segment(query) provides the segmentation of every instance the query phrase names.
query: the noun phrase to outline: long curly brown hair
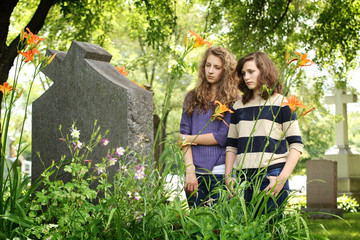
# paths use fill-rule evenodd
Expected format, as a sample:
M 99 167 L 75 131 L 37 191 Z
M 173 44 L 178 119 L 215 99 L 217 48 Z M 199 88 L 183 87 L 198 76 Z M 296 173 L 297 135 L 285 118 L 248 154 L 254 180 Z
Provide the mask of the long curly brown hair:
M 264 85 L 266 85 L 268 89 L 274 88 L 272 95 L 276 93 L 282 94 L 282 90 L 283 88 L 282 83 L 278 82 L 279 72 L 277 68 L 270 58 L 269 58 L 267 54 L 262 52 L 253 52 L 239 59 L 236 69 L 237 74 L 240 79 L 239 86 L 240 91 L 243 93 L 242 98 L 243 105 L 250 101 L 253 97 L 253 90 L 250 90 L 246 85 L 242 73 L 243 66 L 246 62 L 251 61 L 255 61 L 256 66 L 260 70 L 260 74 L 258 78 L 258 83 L 257 88 L 261 91 Z M 266 100 L 268 97 L 268 92 L 264 91 L 261 97 Z
M 197 86 L 187 94 L 187 96 L 185 99 L 185 112 L 191 116 L 197 105 L 198 107 L 197 113 L 203 112 L 207 112 L 209 110 L 211 102 L 211 84 L 207 81 L 205 71 L 205 67 L 207 59 L 210 55 L 213 55 L 220 58 L 223 65 L 223 69 L 222 76 L 219 82 L 215 99 L 228 106 L 231 106 L 239 97 L 239 91 L 238 87 L 239 83 L 239 79 L 236 72 L 236 61 L 234 57 L 231 52 L 227 49 L 223 47 L 211 47 L 207 49 L 199 66 L 199 70 Z

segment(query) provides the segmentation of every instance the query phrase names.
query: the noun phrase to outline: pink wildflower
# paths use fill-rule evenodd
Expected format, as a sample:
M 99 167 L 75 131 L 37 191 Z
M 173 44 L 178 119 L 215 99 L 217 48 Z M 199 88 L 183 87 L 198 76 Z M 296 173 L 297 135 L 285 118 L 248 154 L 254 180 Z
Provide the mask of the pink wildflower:
M 120 170 L 125 174 L 127 174 L 127 170 L 126 166 L 120 166 Z
M 116 161 L 117 163 L 117 158 L 113 158 L 108 152 L 107 157 L 109 162 L 109 166 L 111 166 L 115 165 Z
M 105 167 L 103 166 L 97 166 L 94 168 L 96 168 L 98 172 L 98 176 L 99 175 L 104 172 L 105 172 Z
M 136 201 L 140 200 L 141 197 L 138 192 L 135 192 L 133 196 L 133 199 L 138 200 Z
M 132 193 L 129 191 L 128 190 L 127 195 L 130 199 L 132 197 Z
M 74 138 L 79 138 L 80 134 L 80 130 L 79 130 L 72 128 L 71 132 L 71 136 Z
M 140 223 L 142 219 L 146 214 L 145 213 L 143 214 L 139 214 L 141 213 L 137 211 L 133 213 L 135 217 L 136 220 Z
M 124 155 L 125 151 L 124 148 L 120 147 L 117 147 L 115 153 L 116 154 L 120 157 L 123 155 Z
M 142 165 L 138 166 L 140 165 L 136 165 L 135 167 L 137 170 L 136 169 L 134 179 L 138 179 L 140 180 L 144 178 L 145 176 L 145 172 L 144 174 L 145 167 Z
M 103 139 L 101 140 L 102 142 L 103 147 L 104 146 L 108 145 L 109 141 L 108 139 Z
M 144 171 L 145 167 L 144 165 L 135 165 L 135 167 L 137 170 L 141 170 Z
M 77 142 L 72 142 L 74 149 L 81 149 L 82 147 L 82 145 L 83 143 L 79 141 Z

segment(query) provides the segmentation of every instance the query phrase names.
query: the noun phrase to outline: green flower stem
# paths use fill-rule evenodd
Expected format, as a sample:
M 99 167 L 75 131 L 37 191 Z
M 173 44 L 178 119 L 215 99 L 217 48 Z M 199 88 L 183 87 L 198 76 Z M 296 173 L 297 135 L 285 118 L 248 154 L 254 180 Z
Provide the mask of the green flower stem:
M 4 117 L 2 123 L 1 131 L 2 133 L 2 142 L 1 140 L 2 145 L 1 154 L 1 158 L 2 160 L 5 159 L 5 155 L 7 138 L 9 125 L 10 120 L 11 116 L 12 107 L 14 103 L 15 88 L 16 88 L 18 80 L 19 75 L 20 74 L 16 75 L 17 71 L 19 74 L 24 64 L 22 64 L 23 62 L 22 60 L 20 63 L 19 69 L 17 69 L 18 64 L 19 60 L 19 57 L 18 57 L 16 62 L 15 71 L 15 76 L 14 80 L 13 89 L 14 90 L 10 91 L 10 98 L 9 105 L 10 106 L 6 107 L 6 99 L 4 95 L 4 102 L 6 109 Z M 2 175 L 2 170 L 1 173 Z
M 167 88 L 164 100 L 163 109 L 161 118 L 159 122 L 159 126 L 157 130 L 152 149 L 148 160 L 152 159 L 153 154 L 162 128 L 162 124 L 164 119 L 167 114 L 170 101 L 174 86 L 177 81 L 183 74 L 183 70 L 182 70 L 184 62 L 186 55 L 194 48 L 192 47 L 189 48 L 186 48 L 182 55 L 179 58 L 177 67 L 173 70 L 171 74 L 172 76 L 168 84 L 167 83 Z
M 1 159 L 0 182 L 0 196 L 5 196 L 4 195 L 6 186 L 9 180 L 10 196 L 10 213 L 15 209 L 15 201 L 17 198 L 17 184 L 13 184 L 13 180 L 17 183 L 18 181 L 17 171 L 15 171 L 14 180 L 10 176 L 12 168 L 13 170 L 13 166 L 9 167 L 6 158 L 6 147 L 8 132 L 9 125 L 12 111 L 12 107 L 14 103 L 15 89 L 17 85 L 19 74 L 24 64 L 23 59 L 19 60 L 19 56 L 16 61 L 15 70 L 15 76 L 14 81 L 13 88 L 10 92 L 10 99 L 8 108 L 6 102 L 6 98 L 4 94 L 4 102 L 6 110 L 2 123 L 1 132 L 2 132 L 1 141 L 2 146 L 1 151 Z M 0 197 L 0 214 L 4 214 L 6 210 L 7 202 L 3 203 L 4 199 Z M 5 164 L 8 171 L 8 176 L 4 182 L 3 174 Z M 20 65 L 18 69 L 18 67 L 20 61 Z
M 41 71 L 41 70 L 47 66 L 46 62 L 45 64 L 40 64 L 37 66 L 35 66 L 35 72 L 34 70 L 32 81 L 31 81 L 29 90 L 28 95 L 26 101 L 24 113 L 24 117 L 22 122 L 22 126 L 21 128 L 19 141 L 18 148 L 17 153 L 18 151 L 15 162 L 18 161 L 18 158 L 21 153 L 22 136 L 23 136 L 25 122 L 27 118 L 27 111 L 29 103 L 30 98 L 30 94 L 32 90 L 33 84 L 37 76 Z

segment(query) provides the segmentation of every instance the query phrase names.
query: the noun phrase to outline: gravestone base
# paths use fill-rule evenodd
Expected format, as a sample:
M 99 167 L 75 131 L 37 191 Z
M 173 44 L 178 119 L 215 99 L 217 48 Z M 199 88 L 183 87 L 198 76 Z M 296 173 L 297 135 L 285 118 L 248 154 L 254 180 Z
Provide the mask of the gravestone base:
M 301 210 L 306 213 L 308 213 L 307 217 L 311 219 L 334 219 L 340 217 L 342 218 L 343 216 L 343 209 L 333 208 L 302 208 Z
M 360 201 L 360 154 L 356 151 L 352 149 L 348 146 L 334 146 L 325 152 L 325 157 L 332 160 L 337 161 L 338 169 L 337 174 L 338 180 L 337 178 L 338 186 L 338 196 L 342 196 L 344 194 L 348 196 L 356 198 L 357 201 Z

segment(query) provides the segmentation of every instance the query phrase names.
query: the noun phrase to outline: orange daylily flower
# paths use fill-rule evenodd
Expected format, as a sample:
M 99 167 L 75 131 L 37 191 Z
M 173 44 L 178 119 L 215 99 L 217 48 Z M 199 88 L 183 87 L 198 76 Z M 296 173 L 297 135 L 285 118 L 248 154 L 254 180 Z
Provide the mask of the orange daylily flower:
M 5 97 L 10 93 L 11 90 L 12 92 L 13 86 L 11 86 L 6 82 L 2 85 L 0 85 L 0 90 L 3 94 Z
M 224 114 L 222 114 L 228 112 L 233 113 L 233 111 L 226 106 L 226 105 L 219 102 L 220 101 L 215 100 L 214 103 L 218 105 L 215 110 L 212 116 L 213 119 L 217 119 L 223 121 L 228 127 L 228 125 L 223 119 Z
M 193 46 L 195 48 L 196 48 L 205 44 L 207 44 L 209 48 L 212 44 L 210 42 L 206 41 L 201 37 L 196 34 L 196 33 L 192 31 L 188 32 L 190 33 L 190 37 L 193 36 L 197 37 L 196 38 L 195 42 Z
M 314 62 L 307 58 L 307 53 L 303 54 L 299 53 L 300 52 L 296 52 L 294 53 L 300 56 L 300 62 L 299 62 L 297 67 L 300 67 L 309 66 L 313 64 L 314 64 Z
M 32 61 L 34 61 L 34 56 L 35 54 L 39 54 L 40 52 L 36 49 L 31 49 L 25 52 L 21 52 L 19 53 L 25 57 L 25 62 Z
M 26 32 L 24 37 L 27 39 L 27 44 L 29 45 L 33 45 L 35 47 L 42 41 L 47 39 L 41 38 L 37 35 L 32 33 L 29 29 L 30 28 L 26 28 L 26 30 L 29 32 L 30 38 Z
M 214 104 L 218 104 L 218 105 L 215 110 L 213 115 L 211 116 L 217 116 L 221 115 L 221 114 L 229 111 L 229 112 L 233 113 L 233 111 L 226 106 L 227 105 L 220 103 L 217 99 L 216 101 L 215 99 Z
M 27 41 L 27 44 L 30 45 L 32 44 L 36 47 L 41 41 L 45 41 L 47 39 L 43 38 L 42 38 L 36 35 L 31 36 Z
M 125 66 L 124 65 L 121 67 L 115 67 L 122 75 L 127 76 L 128 76 L 128 72 L 125 71 Z
M 291 111 L 293 112 L 298 108 L 303 108 L 307 107 L 302 103 L 302 101 L 298 99 L 297 100 L 295 95 L 291 95 L 290 98 L 286 97 L 286 102 L 281 103 L 281 106 L 286 106 L 286 105 L 290 107 Z
M 301 115 L 304 116 L 310 112 L 316 109 L 315 108 L 314 106 L 313 108 L 311 103 L 309 106 L 305 108 L 303 112 L 302 111 Z

